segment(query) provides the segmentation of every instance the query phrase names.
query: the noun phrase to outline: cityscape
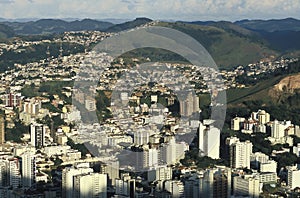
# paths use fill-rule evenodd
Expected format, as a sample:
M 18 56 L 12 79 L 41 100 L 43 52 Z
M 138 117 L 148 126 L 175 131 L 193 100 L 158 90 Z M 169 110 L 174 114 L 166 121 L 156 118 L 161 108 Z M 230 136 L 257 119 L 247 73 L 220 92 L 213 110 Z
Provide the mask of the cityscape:
M 213 21 L 187 15 L 180 20 L 174 13 L 174 20 L 153 15 L 153 19 L 141 17 L 132 20 L 112 18 L 104 13 L 101 18 L 111 18 L 106 20 L 90 19 L 96 17 L 77 15 L 47 18 L 42 15 L 20 17 L 16 14 L 5 12 L 0 20 L 0 198 L 148 198 L 173 198 L 293 197 L 300 197 L 300 24 L 299 16 L 289 16 L 273 20 L 261 14 L 262 20 L 255 20 L 249 15 L 249 19 L 240 18 L 235 22 L 236 15 L 229 21 L 220 20 L 218 15 Z M 17 1 L 7 1 L 7 6 L 14 3 L 17 9 Z

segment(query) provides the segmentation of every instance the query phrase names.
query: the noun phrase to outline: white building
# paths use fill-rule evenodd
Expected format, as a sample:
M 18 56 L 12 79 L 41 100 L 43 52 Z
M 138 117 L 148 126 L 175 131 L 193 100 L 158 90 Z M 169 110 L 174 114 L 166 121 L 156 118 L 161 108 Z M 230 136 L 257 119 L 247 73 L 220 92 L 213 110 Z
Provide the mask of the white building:
M 148 179 L 147 179 L 149 182 L 154 181 L 164 181 L 172 179 L 172 168 L 167 166 L 159 166 L 157 167 L 153 167 L 149 170 L 147 174 L 148 174 Z
M 277 162 L 273 160 L 269 160 L 269 161 L 262 163 L 260 163 L 260 172 L 272 172 L 276 173 L 277 171 Z
M 171 193 L 172 197 L 175 198 L 180 198 L 184 196 L 184 186 L 182 182 L 177 180 L 169 180 L 165 182 L 165 190 Z
M 276 138 L 274 139 L 279 139 L 285 136 L 285 129 L 292 125 L 291 122 L 292 121 L 281 121 L 275 120 L 271 125 L 271 137 Z
M 22 161 L 22 186 L 25 187 L 31 187 L 34 182 L 35 182 L 36 168 L 36 159 L 35 155 L 31 152 L 30 151 L 26 151 L 21 155 Z
M 252 143 L 249 141 L 244 142 L 240 142 L 239 139 L 235 139 L 235 141 L 226 140 L 227 143 L 232 143 L 229 145 L 230 149 L 230 166 L 233 168 L 246 168 L 250 169 L 250 163 L 252 151 Z M 230 139 L 229 137 L 228 139 Z
M 130 177 L 129 173 L 125 173 L 121 175 L 121 179 L 116 179 L 116 195 L 119 195 L 129 197 L 134 197 L 135 191 L 135 180 Z
M 214 159 L 219 159 L 220 141 L 220 131 L 219 129 L 214 127 L 211 125 L 206 125 L 206 126 L 201 123 L 200 122 L 199 131 L 199 147 L 200 153 L 201 151 L 203 155 L 206 156 L 210 157 Z
M 218 167 L 216 168 L 211 168 L 204 171 L 202 175 L 200 175 L 199 186 L 197 194 L 197 197 L 204 197 L 208 198 L 219 197 L 230 197 L 231 191 L 231 169 L 226 167 Z
M 231 130 L 237 131 L 241 130 L 242 127 L 245 120 L 245 118 L 241 117 L 236 117 L 232 119 L 231 122 Z
M 93 169 L 89 168 L 89 164 L 88 163 L 86 164 L 80 164 L 76 166 L 72 167 L 66 167 L 62 172 L 62 193 L 63 197 L 69 198 L 73 198 L 74 196 L 74 177 L 77 175 L 79 175 L 91 173 L 93 172 Z
M 237 176 L 232 179 L 234 179 L 233 186 L 234 192 L 234 196 L 245 196 L 253 198 L 258 198 L 260 193 L 260 183 L 259 178 L 251 176 L 252 175 L 246 175 L 242 177 L 238 176 Z
M 86 198 L 96 197 L 99 198 L 106 198 L 107 196 L 107 176 L 106 174 L 94 173 L 88 173 L 86 174 L 82 174 L 74 176 L 74 188 L 73 197 Z
M 264 173 L 260 173 L 259 175 L 259 179 L 260 183 L 276 183 L 277 181 L 277 176 L 276 172 L 266 172 Z
M 292 167 L 288 167 L 288 174 L 287 179 L 288 183 L 287 181 L 288 186 L 292 189 L 295 189 L 296 187 L 300 187 L 300 170 L 298 170 L 296 166 Z
M 300 156 L 300 143 L 298 143 L 296 147 L 295 145 L 293 148 L 293 153 L 296 154 L 299 158 Z
M 159 158 L 158 160 L 160 165 L 169 164 L 174 164 L 178 162 L 179 160 L 184 158 L 185 152 L 186 151 L 189 149 L 188 145 L 184 142 L 178 142 L 180 143 L 175 142 L 175 138 L 173 136 L 169 141 L 169 142 L 162 145 L 159 149 Z
M 5 156 L 4 158 L 0 159 L 0 187 L 7 187 L 18 188 L 20 184 L 20 181 L 21 177 L 19 163 L 18 159 L 13 157 L 14 156 Z

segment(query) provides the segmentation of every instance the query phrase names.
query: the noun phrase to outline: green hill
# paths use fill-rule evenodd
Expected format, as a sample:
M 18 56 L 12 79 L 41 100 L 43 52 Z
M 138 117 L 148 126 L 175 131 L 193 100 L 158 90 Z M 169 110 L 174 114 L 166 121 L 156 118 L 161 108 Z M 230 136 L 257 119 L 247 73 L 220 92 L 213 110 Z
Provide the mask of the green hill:
M 13 37 L 15 34 L 13 30 L 13 29 L 6 25 L 2 24 L 0 24 L 0 39 L 3 39 Z
M 261 39 L 253 39 L 258 35 L 247 30 L 243 30 L 242 28 L 232 25 L 232 27 L 228 26 L 219 27 L 203 25 L 199 25 L 183 23 L 179 22 L 173 23 L 168 23 L 164 22 L 159 24 L 160 25 L 176 29 L 185 33 L 193 37 L 205 47 L 212 56 L 217 64 L 221 68 L 230 68 L 234 67 L 238 65 L 245 65 L 256 62 L 263 58 L 267 58 L 271 56 L 277 57 L 278 52 L 269 48 L 267 44 Z M 238 29 L 231 28 L 233 27 L 238 28 Z
M 108 28 L 107 30 L 106 28 L 106 32 L 118 32 L 130 29 L 143 25 L 152 21 L 151 19 L 145 18 L 136 18 L 135 20 L 126 22 L 125 23 L 117 24 Z

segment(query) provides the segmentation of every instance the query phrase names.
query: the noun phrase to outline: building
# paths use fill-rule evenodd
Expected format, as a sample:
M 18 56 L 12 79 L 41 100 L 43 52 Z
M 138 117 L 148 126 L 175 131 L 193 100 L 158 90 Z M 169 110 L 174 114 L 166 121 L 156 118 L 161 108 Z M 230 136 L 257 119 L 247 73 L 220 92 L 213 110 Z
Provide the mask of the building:
M 167 166 L 160 166 L 158 167 L 153 167 L 147 172 L 148 177 L 147 181 L 151 182 L 154 181 L 164 181 L 172 179 L 172 168 Z
M 3 95 L 2 99 L 5 106 L 10 107 L 15 107 L 20 105 L 21 101 L 21 93 L 9 93 L 4 95 Z
M 266 172 L 272 172 L 276 173 L 277 171 L 277 162 L 273 160 L 269 160 L 269 161 L 262 163 L 260 163 L 260 171 L 261 173 Z
M 182 182 L 177 180 L 169 180 L 165 182 L 165 189 L 168 193 L 169 191 L 172 196 L 172 198 L 180 198 L 184 196 L 184 186 Z
M 207 156 L 212 158 L 215 159 L 219 159 L 220 145 L 220 130 L 212 125 L 213 124 L 204 125 L 201 123 L 200 122 L 199 131 L 199 151 L 203 156 Z
M 230 164 L 231 168 L 246 168 L 250 169 L 250 163 L 252 151 L 252 143 L 249 141 L 244 142 L 240 142 L 239 139 L 235 139 L 235 141 L 231 141 L 227 140 L 228 141 L 225 141 L 230 143 L 229 148 L 230 146 Z
M 166 143 L 161 145 L 161 146 L 159 149 L 159 155 L 158 162 L 159 160 L 159 165 L 164 165 L 168 164 L 168 165 L 177 163 L 179 160 L 184 158 L 185 152 L 185 151 L 189 150 L 189 146 L 184 142 L 177 142 L 175 141 L 175 137 L 171 137 L 169 141 L 169 142 Z
M 295 145 L 293 148 L 293 153 L 296 154 L 299 158 L 300 156 L 300 143 L 298 143 L 296 147 Z
M 31 145 L 37 148 L 41 148 L 45 146 L 45 135 L 46 129 L 45 125 L 36 123 L 32 123 L 30 127 L 30 133 Z
M 252 112 L 251 117 L 253 120 L 257 120 L 259 123 L 260 124 L 265 124 L 269 122 L 270 122 L 270 114 L 268 113 L 264 110 L 258 110 L 258 112 Z
M 94 172 L 93 171 L 93 169 L 89 168 L 89 164 L 87 163 L 82 163 L 84 164 L 79 164 L 73 167 L 66 167 L 62 172 L 62 197 L 67 198 L 72 198 L 75 196 L 74 191 L 74 177 L 78 175 L 86 174 Z M 87 183 L 86 185 L 88 185 Z M 82 186 L 82 183 L 81 184 Z
M 267 184 L 273 183 L 273 184 L 277 182 L 277 176 L 276 172 L 263 172 L 265 173 L 260 173 L 259 175 L 259 179 L 260 183 Z
M 180 101 L 180 115 L 184 117 L 186 117 L 190 116 L 194 113 L 196 113 L 200 111 L 199 104 L 199 97 L 195 95 L 193 95 L 190 91 L 187 95 L 185 100 L 184 101 Z
M 130 177 L 129 173 L 125 173 L 121 174 L 121 179 L 116 179 L 116 195 L 119 195 L 127 197 L 135 197 L 135 190 L 136 186 L 135 184 L 135 180 Z
M 281 121 L 275 120 L 271 125 L 271 137 L 277 139 L 283 138 L 285 135 L 285 129 L 286 129 L 292 125 L 291 122 L 292 121 Z
M 22 186 L 26 188 L 30 188 L 35 181 L 36 171 L 36 159 L 35 155 L 31 152 L 30 151 L 26 151 L 21 155 L 22 161 Z
M 107 174 L 108 178 L 108 185 L 111 186 L 109 185 L 115 186 L 115 182 L 119 177 L 119 161 L 115 161 L 111 160 L 113 161 L 108 161 L 102 164 L 100 164 L 100 173 L 105 174 Z
M 251 175 L 246 175 L 242 177 L 241 176 L 237 176 L 233 178 L 233 191 L 234 196 L 245 196 L 253 198 L 259 198 L 260 190 L 260 182 L 259 178 L 255 177 Z
M 74 184 L 74 188 L 73 197 L 78 198 L 105 198 L 107 197 L 107 176 L 106 174 L 94 173 L 87 173 L 85 174 L 81 174 L 74 176 L 74 181 L 73 179 Z
M 20 181 L 21 177 L 19 163 L 18 159 L 11 156 L 5 156 L 4 158 L 0 159 L 0 187 L 7 187 L 18 188 L 20 185 Z
M 92 98 L 87 98 L 85 101 L 85 108 L 89 111 L 95 111 L 96 109 L 96 100 Z
M 199 192 L 193 192 L 193 195 L 198 195 L 195 197 L 203 197 L 212 198 L 216 197 L 229 198 L 231 193 L 231 170 L 230 168 L 222 167 L 218 167 L 216 168 L 211 168 L 204 171 L 202 175 L 200 175 L 199 183 L 199 187 L 195 189 L 196 188 L 192 189 Z
M 232 119 L 231 122 L 231 130 L 238 131 L 242 129 L 243 128 L 243 124 L 245 120 L 245 118 L 240 117 L 236 117 Z
M 0 115 L 0 144 L 4 144 L 5 142 L 5 120 L 3 115 Z
M 290 189 L 295 189 L 296 187 L 300 187 L 300 170 L 298 170 L 296 166 L 292 166 L 294 167 L 288 167 L 287 170 L 288 168 L 287 183 L 288 187 L 292 188 Z

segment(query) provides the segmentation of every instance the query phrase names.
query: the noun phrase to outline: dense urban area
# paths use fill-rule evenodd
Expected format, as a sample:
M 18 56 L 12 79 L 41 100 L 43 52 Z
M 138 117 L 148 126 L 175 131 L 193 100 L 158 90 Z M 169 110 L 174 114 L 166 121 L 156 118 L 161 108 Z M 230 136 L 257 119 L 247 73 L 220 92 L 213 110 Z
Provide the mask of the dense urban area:
M 0 197 L 10 198 L 37 197 L 49 198 L 132 197 L 187 197 L 300 197 L 300 117 L 298 108 L 300 97 L 298 93 L 270 101 L 267 95 L 254 95 L 263 91 L 270 81 L 281 82 L 279 76 L 289 77 L 300 72 L 299 59 L 291 57 L 267 57 L 259 61 L 218 70 L 210 67 L 192 65 L 184 60 L 176 61 L 178 57 L 172 55 L 166 56 L 172 60 L 160 61 L 161 57 L 156 59 L 151 50 L 142 56 L 134 57 L 127 54 L 114 59 L 109 54 L 92 51 L 96 44 L 119 33 L 99 31 L 69 31 L 53 36 L 22 36 L 0 44 Z M 215 108 L 226 109 L 227 104 L 227 109 L 224 124 L 220 129 L 210 115 Z M 290 93 L 292 81 L 279 84 L 272 92 L 276 99 L 279 92 Z M 139 77 L 134 73 L 136 68 L 148 62 L 159 68 L 165 68 L 162 79 L 159 69 L 142 69 Z M 227 101 L 215 101 L 218 95 L 227 92 Z M 158 25 L 156 20 L 136 28 L 145 28 Z M 132 77 L 124 84 L 117 84 L 126 74 Z M 103 64 L 105 69 L 98 72 L 97 64 Z M 84 82 L 96 82 L 88 86 Z M 240 100 L 249 96 L 248 100 Z M 151 81 L 144 80 L 151 77 Z

